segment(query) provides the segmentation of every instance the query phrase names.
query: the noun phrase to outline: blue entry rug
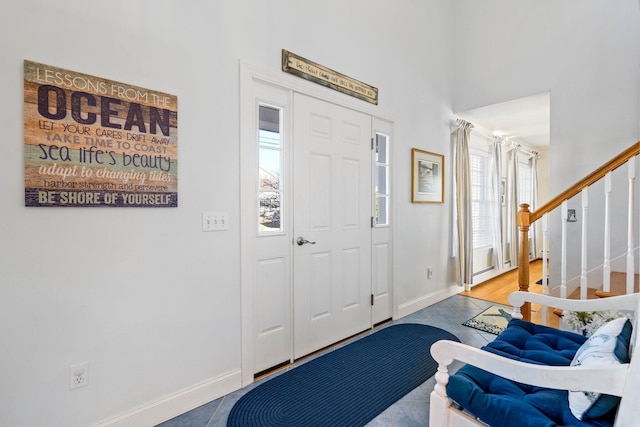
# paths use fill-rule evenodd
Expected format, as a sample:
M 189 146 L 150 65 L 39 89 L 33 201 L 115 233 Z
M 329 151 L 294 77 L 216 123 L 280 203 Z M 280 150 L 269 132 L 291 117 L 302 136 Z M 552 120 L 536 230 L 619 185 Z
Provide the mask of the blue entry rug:
M 453 334 L 438 328 L 417 324 L 398 324 L 387 327 L 292 369 L 263 383 L 240 398 L 229 413 L 227 427 L 296 426 L 312 427 L 343 426 L 348 427 L 363 426 L 399 399 L 434 375 L 437 369 L 437 364 L 430 355 L 430 345 L 441 339 L 460 341 Z

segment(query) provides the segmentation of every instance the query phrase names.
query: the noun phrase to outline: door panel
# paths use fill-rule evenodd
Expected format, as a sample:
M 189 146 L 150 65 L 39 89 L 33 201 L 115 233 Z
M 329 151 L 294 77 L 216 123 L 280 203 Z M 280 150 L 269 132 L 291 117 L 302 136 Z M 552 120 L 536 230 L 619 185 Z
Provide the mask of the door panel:
M 370 327 L 371 323 L 371 309 L 369 298 L 371 291 L 371 120 L 370 116 L 299 94 L 294 94 L 294 235 L 310 242 L 302 245 L 294 244 L 294 357 L 298 358 Z
M 287 262 L 284 257 L 257 260 L 256 307 L 256 346 L 259 356 L 254 374 L 263 370 L 289 360 L 290 355 L 290 344 L 291 336 L 289 330 L 289 298 Z
M 286 294 L 286 270 L 284 258 L 258 260 L 258 284 L 257 288 L 258 292 L 258 299 L 262 304 L 258 305 L 259 312 L 258 319 L 258 334 L 259 336 L 284 329 L 286 326 L 286 308 L 284 304 L 286 299 L 282 297 Z
M 360 216 L 359 201 L 360 188 L 359 177 L 361 176 L 360 169 L 360 162 L 356 159 L 343 159 L 342 170 L 343 181 L 341 207 L 342 211 L 342 227 L 345 229 L 358 229 L 361 215 Z
M 374 309 L 373 324 L 392 318 L 391 303 L 391 246 L 389 242 L 381 242 L 379 243 L 374 243 L 373 254 L 373 287 L 372 292 L 374 296 Z
M 307 301 L 302 301 L 303 304 L 309 304 L 311 307 L 310 315 L 312 320 L 316 320 L 326 316 L 331 315 L 332 306 L 331 301 L 332 301 L 331 288 L 321 285 L 331 281 L 331 277 L 330 272 L 332 271 L 331 252 L 318 252 L 310 255 L 311 272 L 310 283 L 311 287 L 310 292 L 311 298 Z M 297 311 L 294 306 L 294 311 Z
M 331 196 L 331 176 L 332 172 L 331 161 L 331 156 L 317 153 L 310 153 L 310 174 L 312 178 L 309 183 L 310 185 L 309 192 L 315 196 L 311 198 L 306 202 L 310 205 L 310 226 L 313 231 L 325 231 L 330 230 L 331 216 L 331 207 L 332 203 Z M 301 193 L 306 192 L 303 189 Z
M 359 285 L 361 282 L 359 275 L 360 265 L 360 252 L 359 248 L 350 248 L 342 250 L 342 258 L 343 262 L 341 286 L 342 290 L 342 309 L 345 310 L 357 307 L 360 301 L 359 289 Z

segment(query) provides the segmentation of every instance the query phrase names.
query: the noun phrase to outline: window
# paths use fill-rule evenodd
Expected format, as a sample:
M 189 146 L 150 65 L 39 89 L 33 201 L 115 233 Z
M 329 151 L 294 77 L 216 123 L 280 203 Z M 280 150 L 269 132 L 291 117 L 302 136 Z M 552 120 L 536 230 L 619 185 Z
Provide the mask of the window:
M 282 231 L 282 177 L 283 151 L 281 134 L 282 124 L 282 113 L 281 109 L 265 105 L 259 105 L 258 154 L 258 210 L 259 214 L 258 225 L 260 234 L 265 234 Z
M 389 136 L 376 132 L 375 139 L 375 225 L 389 225 L 389 199 L 390 195 L 389 191 L 389 160 L 388 156 L 389 150 Z
M 532 181 L 532 170 L 528 156 L 520 155 L 519 159 L 518 186 L 518 205 L 525 203 L 529 205 L 532 209 L 533 194 Z M 533 236 L 534 227 L 530 227 L 528 234 L 530 240 Z
M 489 153 L 478 150 L 470 150 L 470 170 L 472 214 L 473 248 L 475 249 L 491 247 L 493 239 L 492 226 L 493 222 L 491 216 L 491 202 L 490 161 Z
M 518 192 L 519 204 L 526 203 L 531 206 L 532 198 L 532 172 L 528 157 L 520 156 L 519 161 L 519 171 L 518 180 L 519 178 Z

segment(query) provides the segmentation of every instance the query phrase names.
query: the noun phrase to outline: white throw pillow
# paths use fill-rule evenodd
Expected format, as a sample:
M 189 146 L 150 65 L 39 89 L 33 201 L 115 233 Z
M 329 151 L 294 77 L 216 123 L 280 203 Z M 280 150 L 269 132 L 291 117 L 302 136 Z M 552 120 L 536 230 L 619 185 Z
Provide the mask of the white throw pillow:
M 629 363 L 629 346 L 632 329 L 631 322 L 626 318 L 617 318 L 605 324 L 595 331 L 591 337 L 579 348 L 574 357 L 571 366 L 598 366 L 625 363 Z M 597 393 L 578 391 L 569 391 L 568 397 L 571 411 L 576 418 L 583 420 L 597 418 L 606 414 L 619 403 L 620 397 Z

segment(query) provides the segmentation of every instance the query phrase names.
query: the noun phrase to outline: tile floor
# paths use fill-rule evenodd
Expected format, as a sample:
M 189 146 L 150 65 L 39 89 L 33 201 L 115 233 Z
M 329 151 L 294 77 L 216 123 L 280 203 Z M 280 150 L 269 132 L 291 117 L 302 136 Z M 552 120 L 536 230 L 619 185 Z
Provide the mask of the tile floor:
M 493 303 L 473 298 L 455 295 L 445 300 L 398 320 L 392 323 L 419 323 L 426 324 L 444 329 L 456 335 L 462 342 L 476 347 L 480 347 L 493 340 L 496 336 L 460 325 L 465 321 L 489 307 Z M 399 427 L 428 426 L 429 396 L 435 383 L 432 377 L 391 406 L 370 422 L 367 427 Z M 229 413 L 235 402 L 244 394 L 261 382 L 270 379 L 266 378 L 247 387 L 213 401 L 161 424 L 157 427 L 224 427 Z M 288 369 L 296 369 L 294 365 Z

